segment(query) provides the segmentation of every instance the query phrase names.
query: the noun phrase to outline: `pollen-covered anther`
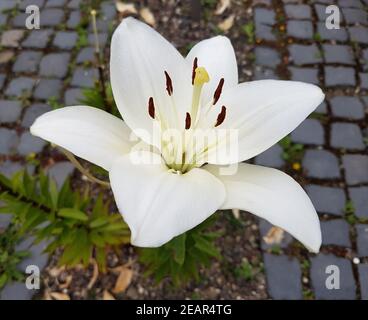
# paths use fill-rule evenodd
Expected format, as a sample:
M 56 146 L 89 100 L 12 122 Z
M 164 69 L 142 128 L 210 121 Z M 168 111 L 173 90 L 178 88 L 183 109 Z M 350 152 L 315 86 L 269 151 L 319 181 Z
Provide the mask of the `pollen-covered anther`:
M 223 105 L 221 111 L 218 115 L 217 120 L 215 126 L 216 127 L 220 125 L 224 122 L 226 115 L 226 107 L 224 106 Z
M 213 101 L 213 105 L 215 105 L 219 99 L 221 95 L 223 86 L 224 84 L 224 78 L 221 78 L 217 87 L 214 94 Z
M 148 103 L 148 110 L 149 116 L 153 119 L 155 119 L 155 111 L 154 102 L 152 97 L 150 97 Z
M 164 71 L 164 72 L 166 79 L 166 89 L 169 96 L 171 96 L 173 93 L 173 88 L 172 81 L 168 73 L 166 72 L 168 71 Z
M 205 83 L 209 82 L 210 79 L 208 73 L 204 67 L 197 67 L 195 70 L 194 85 L 197 86 L 201 86 Z
M 196 70 L 198 66 L 198 61 L 197 57 L 196 57 L 193 62 L 192 77 L 192 85 L 194 85 L 194 81 L 196 73 Z
M 189 113 L 187 111 L 186 115 L 185 124 L 185 128 L 186 130 L 190 129 L 191 125 L 191 117 Z

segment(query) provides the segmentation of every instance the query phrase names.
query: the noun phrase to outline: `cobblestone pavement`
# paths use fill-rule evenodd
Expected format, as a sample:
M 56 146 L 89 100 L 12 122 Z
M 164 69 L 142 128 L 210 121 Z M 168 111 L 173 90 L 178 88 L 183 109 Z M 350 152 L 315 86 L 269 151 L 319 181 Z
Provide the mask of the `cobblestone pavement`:
M 323 244 L 320 255 L 307 254 L 305 249 L 286 233 L 280 244 L 269 244 L 263 239 L 270 234 L 271 225 L 264 221 L 260 221 L 259 228 L 269 297 L 276 299 L 368 299 L 368 157 L 367 153 L 368 73 L 368 0 L 321 0 L 309 1 L 287 0 L 280 1 L 253 0 L 253 23 L 255 30 L 256 44 L 253 52 L 254 66 L 253 79 L 289 79 L 313 83 L 322 87 L 327 94 L 327 100 L 290 135 L 290 146 L 304 146 L 300 158 L 294 158 L 290 150 L 282 144 L 278 144 L 254 159 L 254 163 L 282 169 L 292 174 L 306 189 L 320 215 L 322 222 Z M 75 105 L 82 96 L 82 88 L 93 86 L 94 80 L 98 80 L 98 73 L 93 62 L 94 56 L 92 27 L 82 10 L 83 0 L 26 0 L 22 1 L 0 0 L 1 49 L 0 54 L 0 172 L 10 175 L 22 167 L 34 154 L 43 151 L 47 143 L 31 136 L 27 130 L 37 116 L 50 110 L 55 103 Z M 114 1 L 103 1 L 98 22 L 100 45 L 105 46 L 108 42 L 111 23 L 116 15 Z M 24 28 L 25 15 L 24 10 L 28 4 L 37 4 L 41 9 L 41 29 L 30 31 Z M 341 28 L 337 30 L 328 30 L 325 25 L 325 6 L 335 4 L 339 6 L 341 18 Z M 60 183 L 75 169 L 67 162 L 47 163 L 47 171 Z M 30 299 L 31 293 L 21 284 L 11 284 L 4 289 L 1 297 Z M 325 285 L 328 275 L 325 268 L 331 265 L 338 266 L 340 274 L 340 289 L 328 290 Z M 48 260 L 42 253 L 42 245 L 31 247 L 32 256 L 23 266 L 31 263 L 44 267 Z M 9 222 L 8 216 L 0 215 L 0 228 L 5 228 Z M 34 169 L 32 160 L 27 162 L 27 168 L 31 173 Z M 28 246 L 27 240 L 22 246 Z

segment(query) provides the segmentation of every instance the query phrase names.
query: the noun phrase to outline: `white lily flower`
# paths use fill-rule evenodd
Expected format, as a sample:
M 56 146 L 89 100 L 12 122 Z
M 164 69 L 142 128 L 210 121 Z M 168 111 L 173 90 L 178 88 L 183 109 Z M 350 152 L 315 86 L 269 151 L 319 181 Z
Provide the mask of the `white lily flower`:
M 287 231 L 313 252 L 318 252 L 321 244 L 321 234 L 318 216 L 309 198 L 300 185 L 289 176 L 278 170 L 239 162 L 249 159 L 264 151 L 295 129 L 324 99 L 322 91 L 315 85 L 289 81 L 264 80 L 238 84 L 238 70 L 233 48 L 227 37 L 219 36 L 199 42 L 185 58 L 166 40 L 149 26 L 132 18 L 125 18 L 112 36 L 110 69 L 111 83 L 115 100 L 125 122 L 101 110 L 86 106 L 65 107 L 40 116 L 31 127 L 31 133 L 66 149 L 74 154 L 108 170 L 112 189 L 118 208 L 131 230 L 131 244 L 143 247 L 157 247 L 201 223 L 217 210 L 236 208 L 250 212 Z M 226 139 L 210 138 L 206 147 L 191 146 L 197 130 L 213 133 L 235 130 L 237 134 L 237 152 L 228 156 Z M 131 156 L 135 154 L 134 143 L 129 139 L 131 131 L 146 144 L 156 146 L 141 153 L 150 156 L 151 162 L 137 164 Z M 229 163 L 239 163 L 236 174 L 222 176 L 220 168 Z M 180 133 L 179 137 L 169 144 L 163 138 L 164 130 L 174 129 Z M 159 127 L 159 135 L 154 134 L 153 126 Z

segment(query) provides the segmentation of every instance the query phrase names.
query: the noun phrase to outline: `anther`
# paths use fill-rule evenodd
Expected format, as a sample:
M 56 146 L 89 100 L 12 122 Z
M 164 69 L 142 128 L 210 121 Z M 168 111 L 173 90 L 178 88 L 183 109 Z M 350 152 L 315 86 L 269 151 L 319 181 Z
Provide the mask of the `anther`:
M 151 118 L 154 119 L 155 119 L 155 111 L 154 102 L 152 97 L 150 97 L 148 103 L 148 112 Z
M 169 96 L 171 96 L 173 93 L 173 88 L 172 81 L 168 73 L 166 72 L 168 71 L 164 71 L 166 79 L 166 89 L 167 91 Z
M 222 124 L 226 116 L 226 107 L 224 106 L 223 105 L 221 111 L 218 115 L 217 120 L 215 126 L 216 127 Z
M 191 117 L 189 113 L 187 111 L 186 115 L 185 124 L 185 129 L 188 130 L 190 128 L 191 124 Z
M 215 105 L 219 99 L 221 95 L 223 86 L 224 84 L 224 78 L 221 78 L 217 87 L 214 94 L 213 101 L 213 105 Z
M 194 85 L 194 81 L 196 73 L 196 70 L 198 66 L 198 61 L 197 57 L 196 57 L 193 62 L 192 77 L 192 85 Z

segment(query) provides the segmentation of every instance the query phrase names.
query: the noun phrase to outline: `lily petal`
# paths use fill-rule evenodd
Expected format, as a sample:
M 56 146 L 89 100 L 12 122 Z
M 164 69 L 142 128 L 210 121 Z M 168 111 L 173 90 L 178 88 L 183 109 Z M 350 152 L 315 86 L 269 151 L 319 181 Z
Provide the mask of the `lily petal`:
M 213 164 L 227 164 L 240 162 L 251 158 L 261 153 L 273 145 L 292 131 L 312 112 L 317 108 L 324 99 L 324 95 L 320 88 L 314 85 L 295 81 L 260 80 L 251 82 L 243 83 L 224 92 L 222 96 L 216 105 L 211 111 L 209 118 L 214 124 L 219 111 L 224 104 L 227 108 L 226 117 L 223 123 L 218 129 L 232 129 L 237 130 L 238 152 L 230 157 L 225 156 L 228 146 L 224 143 L 215 151 L 222 156 L 211 159 L 209 162 Z
M 222 208 L 227 209 L 235 208 L 248 211 L 264 219 L 288 232 L 304 244 L 307 248 L 313 252 L 318 252 L 321 244 L 321 233 L 319 219 L 310 199 L 302 188 L 293 178 L 278 170 L 260 166 L 240 163 L 236 174 L 232 175 L 221 175 L 219 170 L 220 166 L 208 165 L 204 168 L 215 175 L 224 183 L 227 194 L 226 200 Z
M 106 112 L 96 108 L 84 106 L 72 106 L 51 111 L 40 116 L 33 124 L 30 129 L 32 134 L 66 149 L 76 155 L 108 170 L 110 169 L 114 160 L 129 152 L 134 144 L 134 141 L 130 141 L 131 131 L 122 120 Z
M 133 18 L 129 17 L 124 19 L 112 36 L 111 49 L 110 69 L 112 89 L 118 108 L 128 126 L 142 139 L 148 143 L 154 143 L 152 136 L 152 119 L 148 112 L 148 102 L 152 96 L 156 114 L 162 113 L 166 122 L 171 122 L 168 127 L 172 128 L 172 123 L 178 118 L 173 107 L 173 98 L 180 118 L 180 123 L 184 126 L 185 113 L 191 98 L 191 72 L 185 61 L 184 57 L 165 39 L 149 26 Z M 167 79 L 165 75 L 165 70 L 171 79 L 173 90 L 172 97 L 167 93 Z M 146 130 L 150 135 L 142 134 L 140 130 Z
M 225 190 L 223 184 L 215 177 L 207 171 L 200 169 L 194 169 L 185 174 L 181 175 L 170 172 L 167 167 L 162 164 L 160 155 L 150 153 L 144 153 L 151 161 L 147 164 L 136 164 L 132 154 L 124 156 L 115 162 L 110 173 L 111 185 L 118 208 L 131 230 L 131 244 L 142 247 L 159 247 L 174 237 L 183 233 L 199 224 L 211 215 L 221 206 L 225 199 Z
M 203 87 L 202 100 L 203 104 L 205 104 L 212 101 L 215 92 L 221 78 L 224 78 L 223 91 L 238 84 L 238 71 L 235 53 L 232 45 L 229 39 L 224 36 L 217 36 L 212 38 L 201 41 L 194 46 L 187 55 L 186 60 L 191 67 L 195 58 L 198 58 L 198 65 L 206 68 L 210 78 L 210 82 Z

